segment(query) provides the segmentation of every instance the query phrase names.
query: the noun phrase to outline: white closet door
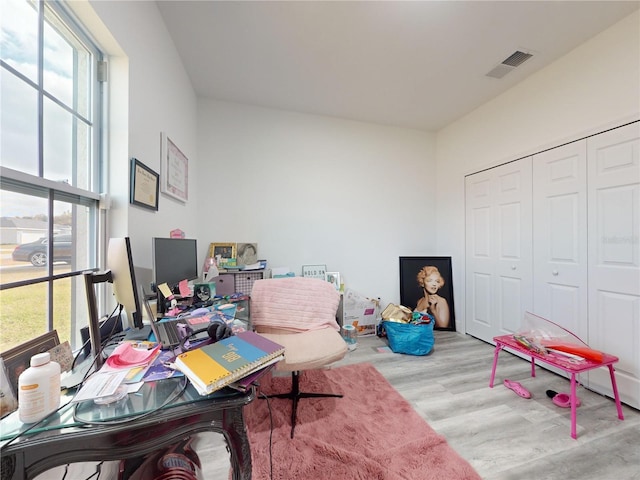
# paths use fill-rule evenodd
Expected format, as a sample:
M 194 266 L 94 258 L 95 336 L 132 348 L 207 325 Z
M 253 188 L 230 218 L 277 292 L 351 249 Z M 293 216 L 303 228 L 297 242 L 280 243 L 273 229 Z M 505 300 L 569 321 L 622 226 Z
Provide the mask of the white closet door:
M 622 400 L 635 408 L 640 408 L 640 124 L 636 123 L 587 138 L 588 154 L 589 288 L 589 345 L 617 356 L 621 359 L 616 366 L 616 376 Z M 607 370 L 599 369 L 589 373 L 588 380 L 589 387 L 606 394 L 611 395 L 611 386 Z
M 524 311 L 531 308 L 532 263 L 531 252 L 531 194 L 531 157 L 530 157 L 466 177 L 466 332 L 483 340 L 491 341 L 494 336 L 518 331 Z
M 495 252 L 493 246 L 493 220 L 494 216 L 493 169 L 465 177 L 465 209 L 466 237 L 465 242 L 466 256 L 466 283 L 465 318 L 466 332 L 481 339 L 489 341 L 493 338 L 493 323 L 494 319 L 493 306 L 493 285 L 496 269 Z
M 586 140 L 581 140 L 538 154 L 533 157 L 533 303 L 533 312 L 562 326 L 587 341 L 587 183 Z

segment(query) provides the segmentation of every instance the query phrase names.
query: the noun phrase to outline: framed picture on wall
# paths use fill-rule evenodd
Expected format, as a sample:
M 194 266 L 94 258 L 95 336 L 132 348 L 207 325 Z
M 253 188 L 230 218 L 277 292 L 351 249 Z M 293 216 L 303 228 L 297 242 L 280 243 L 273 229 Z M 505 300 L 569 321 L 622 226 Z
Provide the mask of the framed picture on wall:
M 455 319 L 453 294 L 451 257 L 400 257 L 400 301 L 403 306 L 431 314 L 435 320 L 435 329 L 444 330 L 455 330 Z
M 188 199 L 188 159 L 180 150 L 172 140 L 168 137 L 166 133 L 162 132 L 161 135 L 161 191 L 165 194 L 178 200 L 186 203 Z
M 154 171 L 135 158 L 131 158 L 130 163 L 130 203 L 136 205 L 152 210 L 157 211 L 158 207 L 159 179 L 159 175 Z

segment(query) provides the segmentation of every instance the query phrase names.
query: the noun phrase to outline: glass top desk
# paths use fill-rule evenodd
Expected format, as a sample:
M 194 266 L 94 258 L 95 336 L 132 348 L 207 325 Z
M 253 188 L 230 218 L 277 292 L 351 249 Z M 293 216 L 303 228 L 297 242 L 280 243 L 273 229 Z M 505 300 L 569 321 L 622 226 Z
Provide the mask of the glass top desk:
M 234 480 L 251 480 L 251 455 L 242 408 L 256 398 L 254 390 L 244 393 L 224 389 L 205 397 L 199 395 L 189 383 L 183 393 L 185 378 L 174 378 L 154 382 L 147 382 L 139 391 L 114 404 L 101 406 L 89 401 L 66 405 L 42 423 L 14 441 L 9 441 L 30 426 L 19 422 L 17 410 L 0 421 L 1 471 L 2 479 L 30 479 L 53 467 L 76 462 L 117 460 L 141 456 L 167 446 L 194 433 L 209 431 L 221 433 L 228 444 Z M 67 403 L 72 396 L 63 396 L 61 404 Z

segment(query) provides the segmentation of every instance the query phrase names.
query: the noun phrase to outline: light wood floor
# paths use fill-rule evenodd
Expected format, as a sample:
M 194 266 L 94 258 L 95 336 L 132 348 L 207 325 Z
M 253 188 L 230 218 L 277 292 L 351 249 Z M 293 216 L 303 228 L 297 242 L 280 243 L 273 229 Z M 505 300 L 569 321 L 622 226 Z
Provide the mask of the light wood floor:
M 433 429 L 446 437 L 450 445 L 469 462 L 485 480 L 526 480 L 530 479 L 577 480 L 640 479 L 640 412 L 623 404 L 624 421 L 619 420 L 613 400 L 579 386 L 578 395 L 582 403 L 578 409 L 576 441 L 570 437 L 570 409 L 556 407 L 546 395 L 546 389 L 569 392 L 569 380 L 539 367 L 535 378 L 530 377 L 529 362 L 503 351 L 500 355 L 494 388 L 488 387 L 494 347 L 467 335 L 451 332 L 436 331 L 436 345 L 431 355 L 422 357 L 377 352 L 377 347 L 386 345 L 385 341 L 373 336 L 359 338 L 359 346 L 336 365 L 371 362 L 399 392 L 408 400 Z M 225 478 L 228 466 L 226 450 L 214 433 L 209 435 L 198 449 L 207 478 Z M 523 399 L 501 384 L 505 377 L 521 382 L 533 395 L 532 399 Z
M 494 347 L 464 334 L 437 331 L 435 348 L 430 356 L 422 357 L 377 352 L 377 347 L 386 345 L 385 341 L 373 336 L 359 338 L 359 347 L 335 365 L 371 362 L 413 406 L 432 428 L 446 437 L 450 445 L 469 462 L 485 480 L 610 480 L 640 480 L 640 412 L 623 404 L 624 421 L 619 420 L 613 400 L 578 386 L 578 394 L 582 403 L 578 410 L 577 440 L 570 438 L 570 410 L 556 407 L 546 395 L 546 390 L 569 391 L 569 380 L 538 367 L 536 378 L 530 377 L 529 363 L 506 352 L 501 352 L 494 389 L 488 387 Z M 199 435 L 197 449 L 203 466 L 204 479 L 228 479 L 229 461 L 222 435 L 207 433 Z M 520 381 L 533 395 L 533 399 L 523 399 L 501 385 L 504 378 Z M 40 479 L 60 478 L 46 473 Z M 109 478 L 104 471 L 100 479 Z

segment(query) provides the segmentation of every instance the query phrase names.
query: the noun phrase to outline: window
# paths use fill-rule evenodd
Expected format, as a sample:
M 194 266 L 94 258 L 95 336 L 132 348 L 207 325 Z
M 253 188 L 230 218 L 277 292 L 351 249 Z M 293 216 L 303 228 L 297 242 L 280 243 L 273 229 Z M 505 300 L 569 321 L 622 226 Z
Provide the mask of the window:
M 101 244 L 99 198 L 101 186 L 100 166 L 101 126 L 101 86 L 98 80 L 98 66 L 102 59 L 101 53 L 59 2 L 24 0 L 2 0 L 0 52 L 0 96 L 2 103 L 0 114 L 0 352 L 53 329 L 57 330 L 61 342 L 69 340 L 74 349 L 80 346 L 79 328 L 87 324 L 87 310 L 83 271 L 97 267 Z

